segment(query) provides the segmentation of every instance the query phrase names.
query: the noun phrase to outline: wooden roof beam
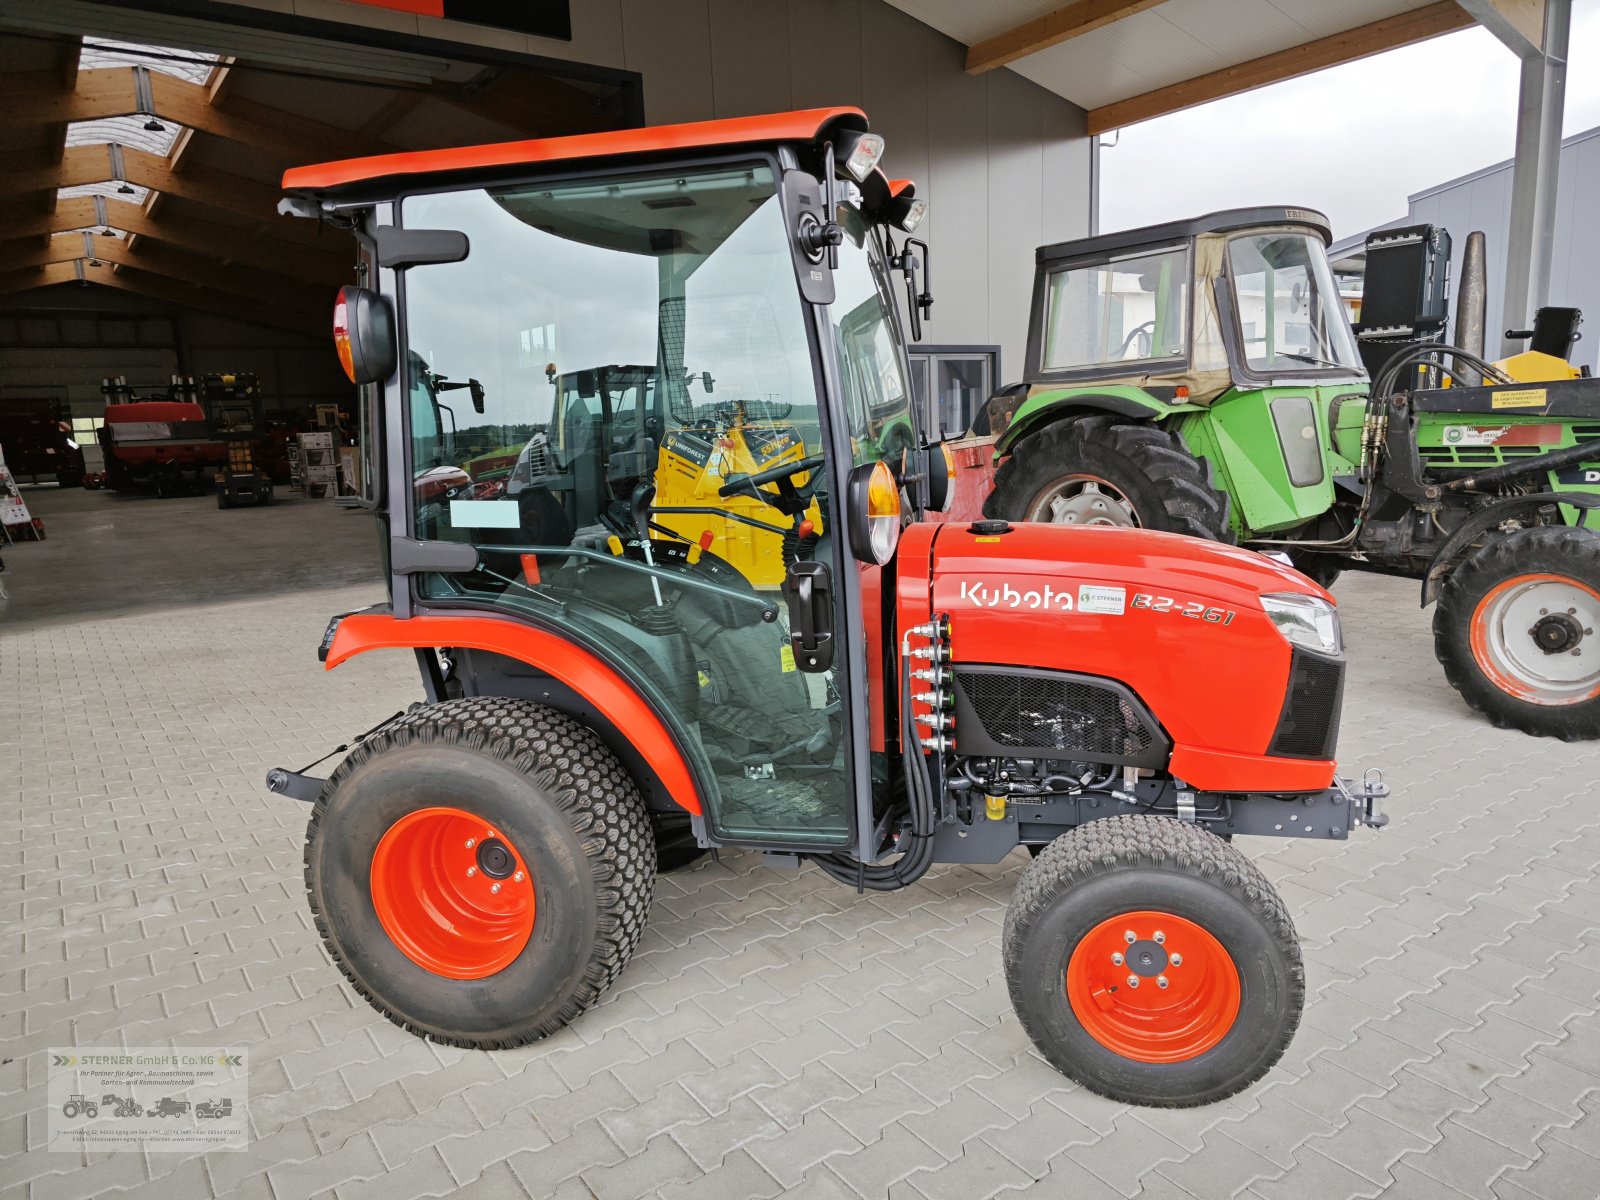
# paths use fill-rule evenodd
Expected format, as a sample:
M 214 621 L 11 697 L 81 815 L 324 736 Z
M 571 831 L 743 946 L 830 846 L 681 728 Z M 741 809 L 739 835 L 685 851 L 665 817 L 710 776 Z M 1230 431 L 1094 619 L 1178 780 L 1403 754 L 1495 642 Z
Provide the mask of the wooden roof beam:
M 127 204 L 113 206 L 107 203 L 107 224 L 133 236 L 152 240 L 192 253 L 225 266 L 234 262 L 294 279 L 316 282 L 345 281 L 352 276 L 355 254 L 353 242 L 343 254 L 332 241 L 326 251 L 252 235 L 248 231 L 190 217 L 165 220 L 153 217 L 138 206 Z M 17 239 L 45 234 L 60 234 L 85 228 L 100 229 L 91 197 L 64 201 L 57 213 L 23 226 L 0 225 L 0 236 Z M 10 250 L 6 242 L 0 242 L 0 258 Z
M 380 153 L 398 149 L 303 116 L 234 96 L 225 108 L 212 104 L 208 87 L 153 70 L 149 74 L 154 115 L 180 125 L 246 145 L 288 163 Z M 8 85 L 0 112 L 0 128 L 22 128 L 52 123 L 84 121 L 141 114 L 134 74 L 145 67 L 99 69 L 82 72 L 73 91 L 42 91 Z
M 337 284 L 331 281 L 299 283 L 252 270 L 219 267 L 196 257 L 149 241 L 131 247 L 119 239 L 91 235 L 95 261 L 120 267 L 128 267 L 160 275 L 184 285 L 231 293 L 275 308 L 330 314 Z M 60 244 L 0 258 L 0 270 L 22 269 L 87 258 L 82 238 L 53 239 Z M 110 266 L 101 266 L 94 271 L 109 271 Z
M 1188 108 L 1436 37 L 1473 25 L 1475 19 L 1453 0 L 1442 1 L 1144 94 L 1088 111 L 1087 133 L 1095 135 Z
M 85 269 L 82 285 L 104 286 L 175 306 L 195 309 L 208 315 L 218 315 L 246 323 L 287 330 L 312 339 L 327 340 L 327 321 L 318 315 L 315 319 L 301 312 L 276 309 L 269 305 L 250 303 L 230 294 L 192 287 L 144 270 Z M 69 262 L 0 274 L 0 295 L 60 284 L 78 282 L 77 263 Z
M 1099 29 L 1156 6 L 1165 0 L 1078 0 L 1070 4 L 969 47 L 965 67 L 967 74 L 977 75 L 1011 63 L 1038 52 Z
M 171 170 L 163 158 L 125 146 L 122 153 L 126 182 L 166 193 L 212 208 L 260 220 L 272 228 L 275 236 L 305 244 L 333 247 L 334 238 L 319 238 L 317 226 L 313 222 L 275 215 L 281 193 L 275 186 L 231 174 L 192 166 L 179 175 Z M 8 173 L 0 174 L 0 199 L 54 188 L 107 182 L 114 178 L 108 148 L 104 145 L 69 146 L 59 166 L 51 166 L 35 159 L 32 165 L 17 162 Z

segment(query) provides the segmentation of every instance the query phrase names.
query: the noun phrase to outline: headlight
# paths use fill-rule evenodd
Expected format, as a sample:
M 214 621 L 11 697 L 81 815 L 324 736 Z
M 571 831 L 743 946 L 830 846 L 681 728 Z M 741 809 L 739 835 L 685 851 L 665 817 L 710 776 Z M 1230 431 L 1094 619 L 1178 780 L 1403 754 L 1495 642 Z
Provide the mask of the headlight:
M 1280 634 L 1290 643 L 1327 654 L 1338 654 L 1343 647 L 1337 613 L 1333 605 L 1317 597 L 1295 593 L 1263 595 L 1260 599 L 1263 607 Z

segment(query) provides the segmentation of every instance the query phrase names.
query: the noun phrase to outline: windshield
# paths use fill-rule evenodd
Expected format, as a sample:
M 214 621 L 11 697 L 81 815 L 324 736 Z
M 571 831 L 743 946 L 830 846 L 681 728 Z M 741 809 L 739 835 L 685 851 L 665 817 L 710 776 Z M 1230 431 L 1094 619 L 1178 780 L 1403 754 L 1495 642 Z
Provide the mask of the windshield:
M 1307 234 L 1274 232 L 1242 235 L 1228 241 L 1228 262 L 1237 320 L 1248 370 L 1263 374 L 1333 371 L 1343 374 L 1362 371 L 1354 341 L 1321 241 Z
M 855 464 L 884 459 L 898 472 L 903 454 L 914 445 L 911 396 L 906 375 L 904 351 L 894 308 L 881 231 L 868 225 L 853 206 L 841 205 L 837 218 L 845 234 L 835 275 L 836 297 L 831 309 Z
M 471 244 L 465 261 L 409 269 L 404 296 L 415 536 L 472 543 L 479 551 L 476 571 L 413 575 L 420 599 L 469 601 L 544 620 L 608 659 L 677 723 L 716 783 L 708 814 L 715 830 L 738 838 L 815 846 L 841 846 L 851 835 L 852 794 L 843 753 L 847 717 L 833 668 L 803 671 L 789 638 L 783 584 L 797 563 L 833 560 L 833 511 L 812 330 L 800 290 L 774 169 L 763 161 L 409 197 L 401 205 L 406 227 L 460 230 Z M 874 234 L 845 210 L 832 317 L 856 462 L 911 444 L 900 344 L 882 306 L 886 277 L 871 253 Z

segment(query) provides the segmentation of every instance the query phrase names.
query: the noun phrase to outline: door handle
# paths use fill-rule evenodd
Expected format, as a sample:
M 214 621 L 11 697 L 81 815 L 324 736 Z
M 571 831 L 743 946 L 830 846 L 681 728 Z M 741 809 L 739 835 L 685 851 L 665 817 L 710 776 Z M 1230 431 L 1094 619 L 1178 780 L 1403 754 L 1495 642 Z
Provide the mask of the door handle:
M 820 673 L 830 669 L 834 658 L 834 610 L 831 572 L 825 563 L 807 560 L 794 562 L 789 569 L 783 587 L 788 609 L 790 628 L 789 638 L 796 668 L 804 673 Z

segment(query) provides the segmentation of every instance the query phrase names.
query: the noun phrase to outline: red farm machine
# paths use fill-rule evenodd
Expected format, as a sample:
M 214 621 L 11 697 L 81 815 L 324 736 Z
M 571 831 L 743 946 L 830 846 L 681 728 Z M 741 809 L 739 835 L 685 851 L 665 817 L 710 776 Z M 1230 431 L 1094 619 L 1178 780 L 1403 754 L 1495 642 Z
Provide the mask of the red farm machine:
M 269 789 L 311 803 L 304 880 L 329 953 L 357 991 L 404 1029 L 461 1047 L 510 1047 L 545 1036 L 578 1018 L 624 970 L 649 915 L 656 875 L 721 846 L 757 850 L 772 867 L 812 867 L 857 890 L 902 889 L 939 863 L 995 863 L 1021 846 L 1033 853 L 1004 923 L 1003 968 L 1020 1019 L 1047 1059 L 1094 1090 L 1138 1104 L 1193 1105 L 1229 1096 L 1261 1076 L 1288 1046 L 1303 1006 L 1304 970 L 1288 910 L 1231 838 L 1239 834 L 1342 839 L 1382 822 L 1382 782 L 1339 778 L 1333 761 L 1345 672 L 1337 614 L 1328 593 L 1299 573 L 1252 552 L 1156 531 L 941 520 L 955 472 L 912 412 L 902 327 L 926 302 L 926 248 L 910 236 L 925 203 L 876 166 L 884 145 L 856 108 L 832 109 L 331 163 L 288 172 L 286 210 L 350 229 L 361 264 L 335 311 L 334 340 L 376 430 L 364 498 L 384 532 L 389 601 L 331 621 L 320 649 L 328 669 L 378 648 L 414 653 L 424 700 L 362 737 L 328 778 L 274 769 Z M 487 492 L 460 469 L 468 447 L 522 445 L 510 474 Z M 442 382 L 471 395 L 447 415 Z

